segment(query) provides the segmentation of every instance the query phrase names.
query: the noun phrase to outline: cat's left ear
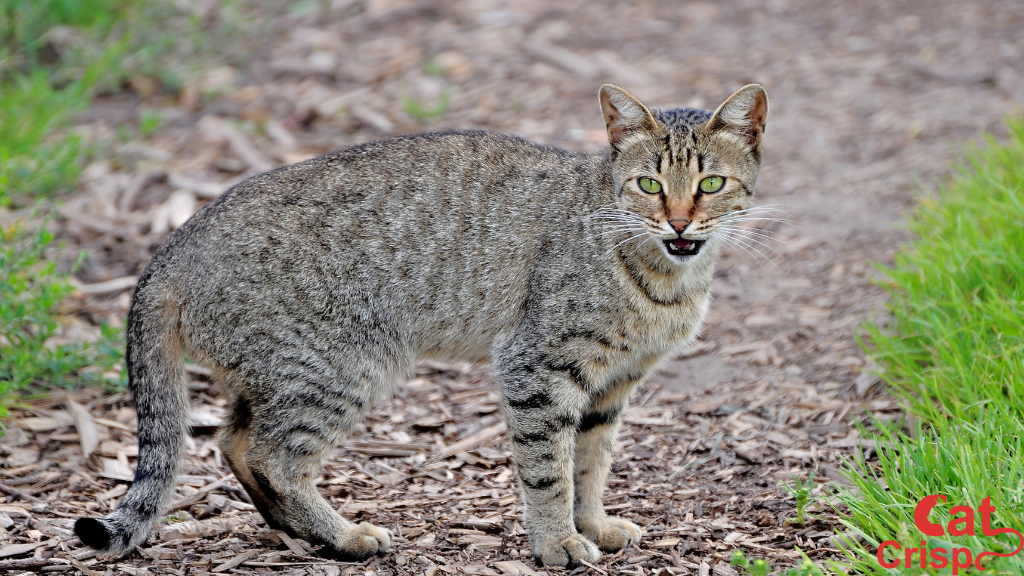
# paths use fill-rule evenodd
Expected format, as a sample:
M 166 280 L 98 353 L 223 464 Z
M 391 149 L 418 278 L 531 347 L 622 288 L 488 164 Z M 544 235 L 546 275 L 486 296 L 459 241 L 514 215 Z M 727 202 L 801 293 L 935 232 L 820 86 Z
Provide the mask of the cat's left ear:
M 749 84 L 738 90 L 733 94 L 716 110 L 706 126 L 710 131 L 726 130 L 744 138 L 748 145 L 755 148 L 759 145 L 763 137 L 768 110 L 768 101 L 765 89 L 759 84 Z
M 655 131 L 658 124 L 649 109 L 634 96 L 625 90 L 613 84 L 603 84 L 598 92 L 603 115 L 607 128 L 609 141 L 613 148 L 617 148 L 620 143 L 634 133 Z

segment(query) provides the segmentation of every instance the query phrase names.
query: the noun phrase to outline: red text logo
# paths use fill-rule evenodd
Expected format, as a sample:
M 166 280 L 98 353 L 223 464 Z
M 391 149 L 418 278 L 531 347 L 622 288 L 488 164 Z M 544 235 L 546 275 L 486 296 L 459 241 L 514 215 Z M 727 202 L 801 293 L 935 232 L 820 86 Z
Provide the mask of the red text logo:
M 1019 531 L 1011 528 L 991 528 L 991 516 L 995 509 L 990 502 L 990 498 L 986 497 L 978 508 L 977 513 L 981 521 L 981 533 L 985 536 L 996 536 L 1002 534 L 1014 534 L 1019 542 L 1015 550 L 1008 553 L 985 551 L 974 556 L 970 549 L 957 547 L 946 548 L 940 547 L 928 548 L 925 541 L 921 541 L 920 548 L 903 548 L 898 542 L 891 540 L 883 541 L 877 550 L 877 560 L 883 567 L 891 569 L 901 566 L 940 569 L 951 567 L 952 574 L 957 575 L 960 569 L 973 566 L 980 571 L 985 569 L 980 562 L 986 556 L 1009 557 L 1018 554 L 1024 547 L 1024 538 Z M 976 535 L 976 511 L 969 506 L 961 505 L 952 507 L 949 512 L 951 518 L 945 526 L 929 521 L 929 514 L 939 501 L 945 501 L 946 497 L 942 495 L 929 495 L 921 500 L 914 509 L 914 523 L 924 535 L 936 537 L 948 535 L 955 536 Z M 896 553 L 897 559 L 890 561 L 886 560 L 883 553 L 889 547 Z M 898 551 L 903 550 L 903 558 L 899 559 Z

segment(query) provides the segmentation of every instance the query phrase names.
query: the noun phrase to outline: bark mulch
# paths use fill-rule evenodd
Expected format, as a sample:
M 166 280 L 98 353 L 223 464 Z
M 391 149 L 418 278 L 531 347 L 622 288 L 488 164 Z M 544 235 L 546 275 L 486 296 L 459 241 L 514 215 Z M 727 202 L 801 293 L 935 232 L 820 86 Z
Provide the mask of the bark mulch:
M 338 0 L 294 4 L 242 58 L 213 67 L 174 96 L 159 91 L 100 99 L 76 120 L 76 130 L 97 152 L 74 195 L 64 199 L 54 226 L 70 262 L 82 248 L 88 256 L 74 278 L 81 284 L 62 317 L 64 341 L 93 339 L 101 322 L 123 323 L 134 281 L 157 246 L 204 203 L 247 176 L 354 143 L 424 129 L 477 128 L 505 131 L 579 151 L 607 145 L 595 95 L 602 81 L 616 82 L 653 104 L 713 107 L 745 82 L 765 83 L 771 100 L 758 203 L 776 205 L 792 222 L 748 222 L 759 243 L 725 253 L 714 285 L 715 305 L 703 338 L 662 369 L 635 398 L 625 422 L 606 496 L 607 509 L 644 527 L 642 543 L 573 573 L 736 575 L 727 560 L 735 549 L 786 568 L 803 552 L 816 561 L 838 558 L 836 515 L 826 502 L 841 477 L 841 457 L 871 458 L 876 446 L 859 436 L 856 423 L 903 418 L 895 403 L 880 391 L 872 366 L 855 340 L 858 327 L 884 303 L 884 291 L 871 283 L 870 261 L 888 261 L 904 236 L 897 226 L 920 188 L 948 171 L 952 145 L 988 129 L 1000 135 L 1003 116 L 1018 107 L 1024 88 L 1024 7 L 1014 0 L 901 2 L 824 0 L 720 1 Z M 228 400 L 199 367 L 191 370 L 194 434 L 170 514 L 147 544 L 123 560 L 85 550 L 70 530 L 76 517 L 105 515 L 128 488 L 136 456 L 134 414 L 128 394 L 94 389 L 56 393 L 15 406 L 0 444 L 0 573 L 167 574 L 561 574 L 566 570 L 537 567 L 530 558 L 503 427 L 487 368 L 427 362 L 330 457 L 319 488 L 345 516 L 389 527 L 398 538 L 392 552 L 357 565 L 324 561 L 308 546 L 267 528 L 221 460 L 213 436 Z M 795 500 L 779 484 L 817 472 L 809 525 L 793 525 Z M 216 34 L 217 3 L 177 1 Z M 164 127 L 145 138 L 132 131 L 141 116 L 162 116 Z

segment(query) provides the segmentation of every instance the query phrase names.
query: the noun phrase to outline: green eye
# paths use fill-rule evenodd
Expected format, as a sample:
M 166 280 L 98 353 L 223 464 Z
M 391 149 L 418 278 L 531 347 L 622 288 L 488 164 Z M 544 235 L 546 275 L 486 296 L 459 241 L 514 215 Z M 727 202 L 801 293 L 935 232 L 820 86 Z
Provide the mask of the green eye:
M 661 184 L 657 181 L 647 177 L 639 178 L 639 185 L 643 191 L 652 194 L 656 194 L 661 192 L 662 188 Z
M 723 177 L 718 176 L 706 177 L 700 182 L 699 187 L 702 192 L 709 193 L 713 193 L 718 191 L 723 187 L 725 180 Z

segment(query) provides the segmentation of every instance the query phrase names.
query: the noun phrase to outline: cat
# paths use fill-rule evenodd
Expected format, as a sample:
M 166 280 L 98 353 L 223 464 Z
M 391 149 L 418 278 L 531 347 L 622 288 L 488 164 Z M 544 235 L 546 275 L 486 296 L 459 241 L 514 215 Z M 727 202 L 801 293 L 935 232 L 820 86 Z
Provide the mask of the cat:
M 622 415 L 631 393 L 660 362 L 694 339 L 707 313 L 715 261 L 731 226 L 752 205 L 768 106 L 765 88 L 753 83 L 732 94 L 716 111 L 649 108 L 622 88 L 605 83 L 598 93 L 610 146 L 592 153 L 574 153 L 507 135 L 478 131 L 414 134 L 359 145 L 249 178 L 207 205 L 168 238 L 139 277 L 128 315 L 126 365 L 138 416 L 138 462 L 134 482 L 113 513 L 103 519 L 79 518 L 74 528 L 84 545 L 123 554 L 143 543 L 172 496 L 189 428 L 189 399 L 182 351 L 212 370 L 212 377 L 232 392 L 229 414 L 217 440 L 229 466 L 269 525 L 322 546 L 324 555 L 359 560 L 389 550 L 393 534 L 369 523 L 354 524 L 337 513 L 314 487 L 326 456 L 377 402 L 413 373 L 417 357 L 435 357 L 492 363 L 525 504 L 524 515 L 533 556 L 540 565 L 573 567 L 639 542 L 643 532 L 634 522 L 606 515 L 601 500 Z

